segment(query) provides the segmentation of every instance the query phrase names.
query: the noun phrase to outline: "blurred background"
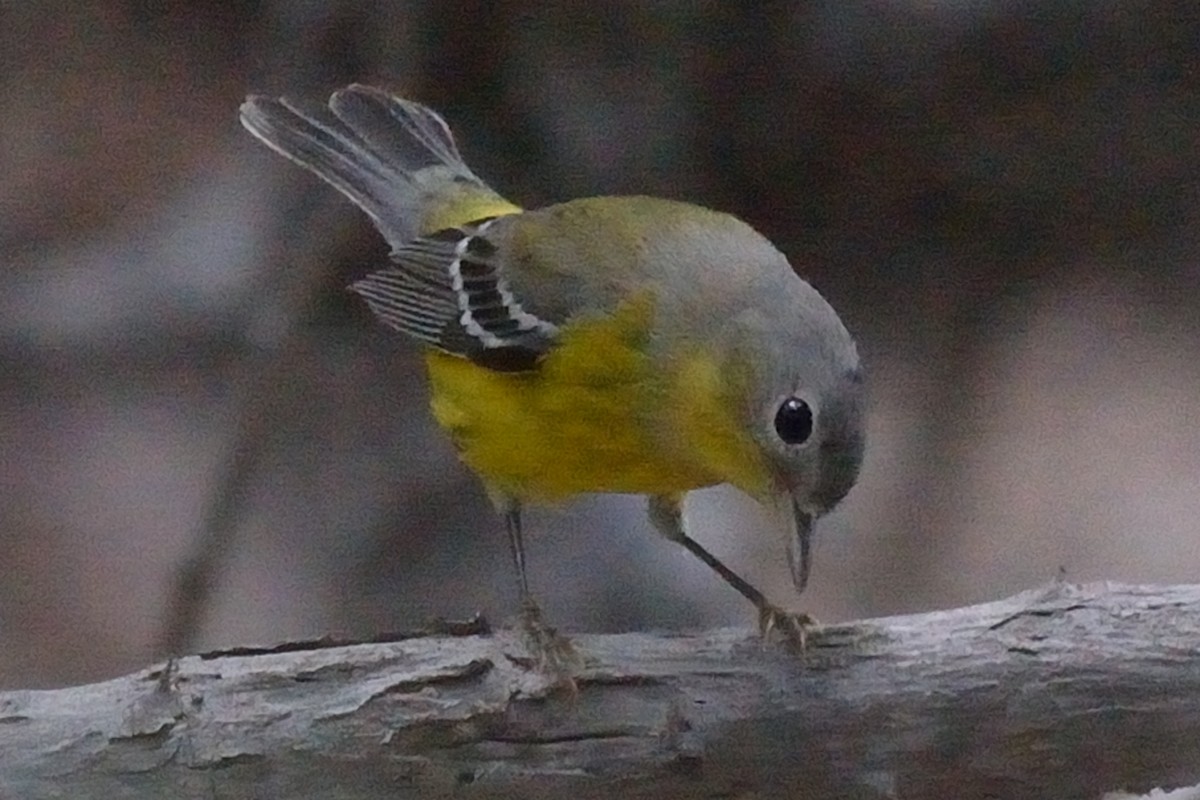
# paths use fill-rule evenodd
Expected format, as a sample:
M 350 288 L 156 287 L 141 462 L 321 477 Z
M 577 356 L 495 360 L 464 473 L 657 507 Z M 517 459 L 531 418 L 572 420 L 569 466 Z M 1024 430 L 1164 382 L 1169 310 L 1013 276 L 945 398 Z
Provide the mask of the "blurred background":
M 375 324 L 342 287 L 386 259 L 386 249 L 365 218 L 333 191 L 256 143 L 237 124 L 237 107 L 248 91 L 320 98 L 349 80 L 376 83 L 442 110 L 471 165 L 503 193 L 531 207 L 586 194 L 644 192 L 695 201 L 743 216 L 778 245 L 844 316 L 868 364 L 872 397 L 869 452 L 860 484 L 820 531 L 814 579 L 802 602 L 791 592 L 781 539 L 751 503 L 723 489 L 693 494 L 687 512 L 694 535 L 778 599 L 828 621 L 950 606 L 1000 597 L 1054 579 L 1189 582 L 1200 565 L 1200 5 L 1160 0 L 1022 2 L 818 0 L 755 6 L 716 2 L 494 3 L 377 0 L 63 3 L 0 3 L 0 688 L 57 686 L 131 671 L 165 652 L 336 634 L 360 636 L 483 611 L 496 623 L 512 614 L 515 597 L 503 527 L 426 412 L 424 378 L 413 346 Z M 551 619 L 570 632 L 752 624 L 752 609 L 686 553 L 650 532 L 640 498 L 601 497 L 529 515 L 530 575 Z

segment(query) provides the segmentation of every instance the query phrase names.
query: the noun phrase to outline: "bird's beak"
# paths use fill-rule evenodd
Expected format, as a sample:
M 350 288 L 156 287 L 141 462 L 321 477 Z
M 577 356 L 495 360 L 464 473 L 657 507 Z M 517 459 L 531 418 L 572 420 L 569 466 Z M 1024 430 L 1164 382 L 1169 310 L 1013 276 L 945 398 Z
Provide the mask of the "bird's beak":
M 787 555 L 792 577 L 797 592 L 803 592 L 807 584 L 811 568 L 811 541 L 813 529 L 814 515 L 803 508 L 796 498 L 788 494 L 785 499 L 791 513 L 786 515 L 788 519 Z

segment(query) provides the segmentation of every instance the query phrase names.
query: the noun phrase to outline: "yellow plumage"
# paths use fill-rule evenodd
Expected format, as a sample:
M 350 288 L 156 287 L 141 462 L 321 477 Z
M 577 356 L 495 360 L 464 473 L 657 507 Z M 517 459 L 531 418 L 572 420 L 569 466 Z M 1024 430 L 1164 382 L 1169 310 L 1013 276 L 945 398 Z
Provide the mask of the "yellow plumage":
M 439 195 L 431 206 L 425 212 L 419 227 L 420 234 L 428 234 L 441 230 L 452 228 L 475 220 L 518 213 L 521 209 L 510 202 L 497 197 L 492 193 L 469 186 L 452 185 L 451 190 Z
M 664 370 L 649 359 L 646 348 L 654 311 L 652 298 L 644 296 L 624 304 L 614 314 L 576 320 L 562 329 L 560 342 L 534 372 L 497 373 L 457 356 L 430 349 L 426 357 L 431 383 L 431 408 L 436 419 L 451 435 L 464 461 L 498 491 L 523 500 L 552 501 L 585 492 L 675 494 L 729 480 L 729 475 L 760 477 L 761 467 L 746 437 L 736 430 L 722 396 L 727 387 L 702 366 L 703 358 L 689 362 L 683 371 Z M 666 406 L 676 398 L 684 399 L 683 429 L 662 422 L 678 417 Z M 677 438 L 685 429 L 692 432 L 685 442 Z M 698 451 L 715 458 L 694 458 Z

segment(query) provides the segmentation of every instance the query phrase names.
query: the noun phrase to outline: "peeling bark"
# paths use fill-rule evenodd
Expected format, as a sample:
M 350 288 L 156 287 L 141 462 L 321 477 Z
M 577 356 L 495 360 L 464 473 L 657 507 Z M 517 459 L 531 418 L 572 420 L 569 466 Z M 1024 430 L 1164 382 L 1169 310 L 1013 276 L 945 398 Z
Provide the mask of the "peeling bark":
M 946 611 L 826 627 L 814 632 L 804 658 L 762 644 L 748 631 L 725 629 L 694 634 L 624 634 L 575 638 L 589 661 L 571 693 L 534 668 L 522 643 L 509 632 L 490 634 L 474 626 L 370 644 L 294 643 L 272 650 L 246 649 L 186 658 L 103 683 L 56 690 L 0 693 L 0 798 L 389 798 L 573 798 L 1011 797 L 1096 798 L 1116 788 L 1137 791 L 1200 783 L 1200 586 L 1142 587 L 1056 584 L 999 602 Z

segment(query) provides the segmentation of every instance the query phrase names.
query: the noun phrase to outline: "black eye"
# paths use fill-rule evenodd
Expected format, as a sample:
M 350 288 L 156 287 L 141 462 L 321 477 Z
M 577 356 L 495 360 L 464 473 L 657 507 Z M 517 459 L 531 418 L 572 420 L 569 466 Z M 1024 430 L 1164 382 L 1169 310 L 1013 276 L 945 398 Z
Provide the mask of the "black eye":
M 775 428 L 780 438 L 787 444 L 801 444 L 808 440 L 812 432 L 813 426 L 813 416 L 810 406 L 804 401 L 794 396 L 784 401 L 777 413 L 775 419 Z

